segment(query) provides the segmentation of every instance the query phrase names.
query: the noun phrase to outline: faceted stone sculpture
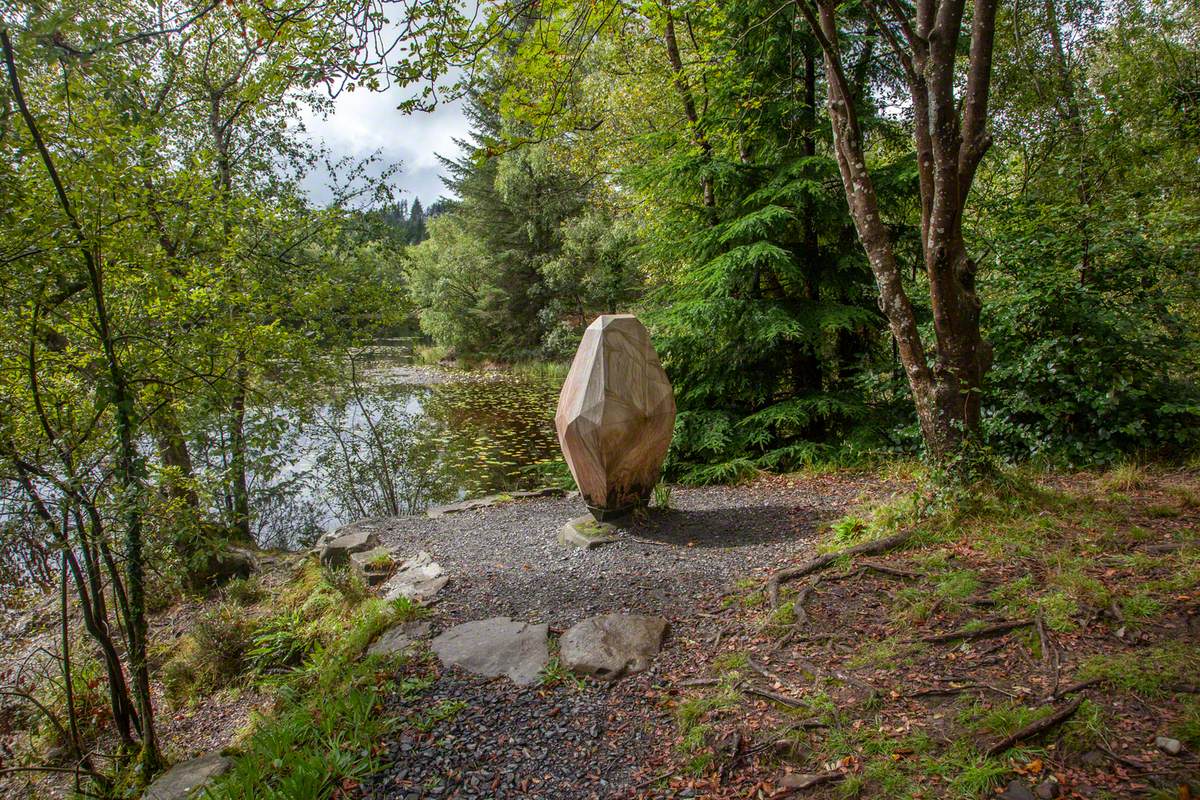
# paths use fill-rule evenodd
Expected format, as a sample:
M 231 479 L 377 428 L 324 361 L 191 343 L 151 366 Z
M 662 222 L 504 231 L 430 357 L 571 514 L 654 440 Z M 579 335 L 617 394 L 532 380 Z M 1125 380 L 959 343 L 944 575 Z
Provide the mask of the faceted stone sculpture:
M 672 389 L 643 325 L 632 314 L 601 315 L 586 330 L 560 395 L 555 421 L 562 451 L 588 508 L 598 521 L 618 517 L 647 501 L 660 476 L 661 467 L 673 433 L 675 406 Z

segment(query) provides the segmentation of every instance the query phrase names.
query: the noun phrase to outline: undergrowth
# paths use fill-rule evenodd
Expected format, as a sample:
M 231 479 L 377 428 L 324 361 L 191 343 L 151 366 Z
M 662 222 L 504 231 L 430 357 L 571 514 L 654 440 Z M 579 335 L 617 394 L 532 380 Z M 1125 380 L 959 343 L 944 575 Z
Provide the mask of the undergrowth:
M 388 602 L 368 596 L 342 572 L 331 572 L 309 562 L 276 595 L 269 610 L 237 609 L 227 602 L 206 616 L 164 667 L 164 681 L 174 680 L 176 699 L 196 701 L 219 685 L 214 679 L 219 674 L 225 685 L 255 686 L 275 695 L 275 714 L 256 713 L 235 741 L 232 770 L 209 786 L 205 795 L 216 800 L 250 800 L 330 797 L 342 782 L 359 780 L 377 768 L 374 744 L 404 721 L 387 714 L 381 702 L 390 694 L 414 699 L 433 684 L 423 673 L 429 670 L 419 656 L 386 658 L 364 655 L 371 642 L 389 626 L 423 615 L 423 610 L 406 600 Z M 237 635 L 217 646 L 219 639 L 229 634 Z

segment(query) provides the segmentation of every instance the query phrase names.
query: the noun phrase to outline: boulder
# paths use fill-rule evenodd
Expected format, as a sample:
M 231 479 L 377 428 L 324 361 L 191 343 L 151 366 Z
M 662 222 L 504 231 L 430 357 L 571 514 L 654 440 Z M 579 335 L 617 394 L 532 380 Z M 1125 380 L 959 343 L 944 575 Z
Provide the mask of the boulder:
M 406 653 L 418 641 L 429 637 L 431 623 L 422 621 L 411 621 L 396 625 L 384 631 L 367 650 L 368 655 L 387 657 Z
M 577 673 L 601 680 L 615 680 L 627 674 L 646 670 L 661 648 L 669 626 L 666 619 L 659 617 L 618 614 L 608 614 L 587 618 L 569 629 L 559 640 L 560 660 L 565 667 Z
M 353 571 L 359 575 L 367 586 L 373 587 L 383 582 L 395 571 L 397 566 L 393 557 L 393 551 L 385 546 L 379 546 L 371 549 L 350 554 L 350 565 Z
M 559 531 L 558 540 L 560 544 L 589 549 L 605 544 L 619 541 L 616 532 L 616 527 L 609 523 L 596 521 L 591 515 L 583 515 L 567 522 Z
M 222 585 L 236 578 L 246 579 L 259 570 L 257 555 L 250 549 L 234 546 L 224 546 L 208 555 L 200 568 L 192 573 L 188 581 L 193 588 L 198 590 Z
M 218 753 L 212 753 L 176 764 L 156 779 L 146 790 L 143 796 L 145 800 L 185 800 L 194 796 L 199 790 L 213 779 L 227 772 L 231 766 L 231 760 Z
M 403 597 L 421 604 L 429 603 L 449 580 L 438 563 L 433 561 L 429 553 L 422 551 L 403 562 L 396 571 L 382 586 L 380 592 L 384 599 L 390 601 Z
M 319 557 L 322 564 L 331 567 L 340 567 L 348 565 L 352 554 L 366 551 L 379 546 L 379 540 L 377 534 L 372 531 L 362 530 L 349 532 L 325 542 L 319 549 Z
M 445 666 L 458 666 L 470 672 L 488 677 L 506 676 L 519 686 L 528 686 L 538 681 L 541 670 L 549 663 L 548 636 L 548 625 L 514 621 L 506 616 L 465 623 L 449 629 L 432 641 L 431 648 Z

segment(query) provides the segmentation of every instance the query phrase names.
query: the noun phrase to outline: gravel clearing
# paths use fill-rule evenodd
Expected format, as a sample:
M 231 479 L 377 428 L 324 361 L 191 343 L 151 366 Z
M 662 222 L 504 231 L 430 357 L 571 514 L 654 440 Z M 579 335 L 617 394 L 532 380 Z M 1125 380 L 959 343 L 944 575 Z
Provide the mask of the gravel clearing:
M 578 498 L 530 499 L 438 518 L 410 517 L 370 522 L 382 541 L 404 556 L 425 549 L 451 576 L 432 612 L 434 633 L 463 622 L 499 615 L 548 625 L 556 635 L 587 616 L 618 612 L 666 616 L 672 626 L 664 649 L 650 669 L 607 688 L 597 684 L 518 687 L 503 679 L 489 680 L 444 668 L 434 688 L 407 709 L 398 697 L 392 705 L 401 717 L 441 703 L 466 704 L 423 734 L 407 726 L 384 746 L 384 769 L 360 788 L 363 798 L 614 798 L 635 796 L 654 771 L 642 759 L 655 745 L 655 731 L 673 722 L 663 701 L 663 677 L 675 663 L 697 657 L 697 646 L 718 636 L 720 597 L 739 578 L 754 577 L 810 555 L 821 524 L 842 515 L 865 494 L 878 495 L 900 487 L 877 480 L 833 475 L 802 479 L 766 478 L 744 486 L 675 490 L 670 511 L 655 511 L 621 529 L 622 541 L 589 550 L 559 545 L 557 530 L 582 509 Z

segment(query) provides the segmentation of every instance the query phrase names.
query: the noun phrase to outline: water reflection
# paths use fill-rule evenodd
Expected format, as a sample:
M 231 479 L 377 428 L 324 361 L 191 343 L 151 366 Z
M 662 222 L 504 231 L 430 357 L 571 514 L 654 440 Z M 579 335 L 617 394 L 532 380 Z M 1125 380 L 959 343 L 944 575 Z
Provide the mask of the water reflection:
M 429 506 L 490 493 L 536 488 L 565 473 L 552 422 L 558 387 L 556 382 L 504 373 L 432 373 L 406 367 L 401 357 L 376 359 L 353 387 L 340 390 L 305 423 L 294 423 L 285 438 L 290 455 L 285 466 L 259 477 L 258 529 L 260 544 L 293 548 L 305 545 L 322 532 L 362 517 L 418 513 Z

